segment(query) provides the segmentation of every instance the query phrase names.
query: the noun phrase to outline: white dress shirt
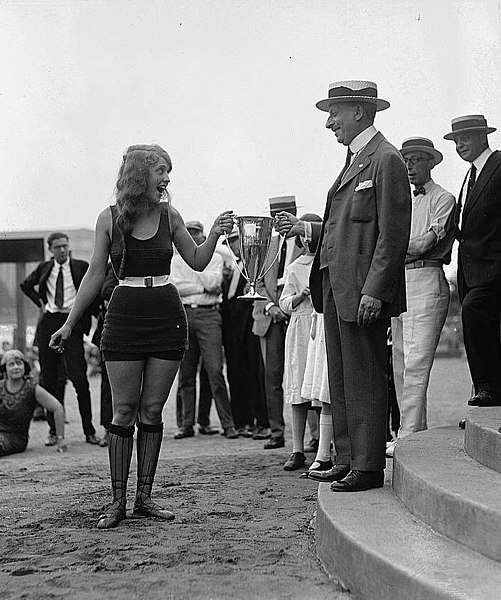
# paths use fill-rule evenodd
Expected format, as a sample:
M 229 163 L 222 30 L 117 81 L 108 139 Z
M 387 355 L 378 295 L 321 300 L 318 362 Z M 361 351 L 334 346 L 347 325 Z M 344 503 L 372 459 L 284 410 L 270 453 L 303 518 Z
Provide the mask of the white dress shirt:
M 62 312 L 69 312 L 73 306 L 77 291 L 73 282 L 70 266 L 70 261 L 68 258 L 64 263 L 60 264 L 55 261 L 47 281 L 47 299 L 46 310 L 51 313 Z M 55 304 L 56 283 L 61 265 L 63 270 L 63 278 L 64 302 L 63 307 L 57 307 Z

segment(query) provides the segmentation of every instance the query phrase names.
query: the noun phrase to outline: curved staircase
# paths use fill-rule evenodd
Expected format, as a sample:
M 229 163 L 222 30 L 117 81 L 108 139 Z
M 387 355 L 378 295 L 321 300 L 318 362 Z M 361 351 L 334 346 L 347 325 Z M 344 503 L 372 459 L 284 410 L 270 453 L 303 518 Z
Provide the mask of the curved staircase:
M 319 486 L 315 536 L 318 556 L 329 573 L 336 578 L 358 598 L 366 600 L 501 600 L 501 435 L 496 431 L 501 423 L 501 408 L 476 408 L 467 414 L 465 431 L 452 427 L 438 428 L 411 435 L 401 440 L 396 447 L 393 468 L 389 460 L 384 488 L 357 493 L 331 493 L 327 483 Z

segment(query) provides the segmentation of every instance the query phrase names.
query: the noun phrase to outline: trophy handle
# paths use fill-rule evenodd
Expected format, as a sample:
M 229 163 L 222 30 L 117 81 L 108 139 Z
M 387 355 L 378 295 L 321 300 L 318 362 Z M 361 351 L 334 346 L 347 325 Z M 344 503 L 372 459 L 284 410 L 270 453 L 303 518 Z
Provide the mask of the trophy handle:
M 229 241 L 229 237 L 226 231 L 224 233 L 228 249 L 235 265 L 236 267 L 239 271 L 242 276 L 247 280 L 249 280 L 249 278 L 247 272 L 245 268 L 245 264 L 241 261 L 244 268 L 244 272 L 238 264 L 238 262 L 236 257 L 230 246 Z
M 285 234 L 279 234 L 280 239 L 279 241 L 279 245 L 276 254 L 268 268 L 261 274 L 260 275 L 258 279 L 262 279 L 271 269 L 272 268 L 281 252 L 283 245 L 285 242 Z M 268 260 L 268 255 L 267 258 Z

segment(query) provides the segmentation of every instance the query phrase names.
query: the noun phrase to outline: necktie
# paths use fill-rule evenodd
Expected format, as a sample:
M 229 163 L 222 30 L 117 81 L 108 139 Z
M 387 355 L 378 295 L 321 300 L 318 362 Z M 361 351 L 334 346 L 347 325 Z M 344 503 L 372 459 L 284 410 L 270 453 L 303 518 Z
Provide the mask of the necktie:
M 476 176 L 477 170 L 474 164 L 472 162 L 468 179 L 464 203 L 462 200 L 464 184 L 459 197 L 456 210 L 456 219 L 455 217 L 456 225 L 455 234 L 457 239 L 459 240 L 461 236 L 462 223 L 463 219 L 463 212 L 469 197 L 471 196 L 471 192 L 476 180 Z
M 467 191 L 465 201 L 465 205 L 471 195 L 471 192 L 476 180 L 476 174 L 477 170 L 474 164 L 472 163 L 470 171 L 470 174 L 467 186 Z
M 416 197 L 421 194 L 424 195 L 426 194 L 426 191 L 424 187 L 420 187 L 413 190 L 413 195 Z
M 285 240 L 282 245 L 279 262 L 277 278 L 280 279 L 283 277 L 285 268 L 286 257 L 287 249 L 287 244 Z
M 63 268 L 61 264 L 57 277 L 55 293 L 55 305 L 59 308 L 63 308 L 64 304 L 64 285 Z
M 349 147 L 348 147 L 347 151 L 347 155 L 345 165 L 345 170 L 350 166 L 352 159 L 354 153 L 353 153 Z

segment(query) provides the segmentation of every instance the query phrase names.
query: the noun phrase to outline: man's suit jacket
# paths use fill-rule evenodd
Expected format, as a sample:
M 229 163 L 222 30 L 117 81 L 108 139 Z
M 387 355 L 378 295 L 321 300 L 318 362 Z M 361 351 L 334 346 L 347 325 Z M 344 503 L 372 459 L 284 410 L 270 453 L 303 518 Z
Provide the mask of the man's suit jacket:
M 37 307 L 41 308 L 47 304 L 47 282 L 54 263 L 54 258 L 48 261 L 40 263 L 37 267 L 20 285 L 23 292 L 35 303 Z M 70 258 L 70 269 L 74 285 L 77 291 L 88 268 L 88 264 L 86 261 Z M 92 314 L 97 315 L 98 309 L 98 304 L 96 300 L 86 311 L 80 320 L 79 325 L 83 333 L 88 334 L 91 326 L 91 318 Z
M 277 288 L 277 281 L 279 265 L 279 260 L 277 259 L 263 279 L 259 281 L 256 287 L 256 291 L 263 296 L 268 298 L 267 302 L 261 301 L 254 302 L 253 315 L 254 322 L 253 329 L 253 333 L 261 337 L 265 336 L 269 328 L 272 321 L 271 316 L 263 314 L 263 310 L 267 303 L 272 301 L 278 306 L 281 290 Z M 272 258 L 276 256 L 279 244 L 279 235 L 272 237 L 270 244 L 269 255 Z M 304 253 L 304 249 L 300 248 L 295 244 L 291 256 L 291 262 Z M 269 260 L 266 264 L 267 269 L 269 265 Z
M 399 152 L 378 132 L 360 152 L 346 171 L 342 172 L 329 191 L 324 217 L 322 224 L 312 223 L 312 241 L 319 241 L 310 276 L 310 286 L 313 304 L 318 313 L 323 311 L 322 277 L 320 260 L 322 256 L 327 258 L 331 288 L 340 318 L 345 321 L 356 321 L 361 296 L 365 294 L 382 300 L 381 317 L 397 316 L 406 310 L 405 279 L 404 262 L 409 240 L 411 217 L 411 196 L 407 170 Z
M 468 287 L 487 286 L 494 285 L 501 286 L 501 151 L 494 151 L 488 159 L 474 185 L 470 197 L 464 206 L 460 231 L 458 237 L 459 241 L 458 262 L 458 283 L 462 274 Z M 459 210 L 457 209 L 456 224 L 459 219 Z

